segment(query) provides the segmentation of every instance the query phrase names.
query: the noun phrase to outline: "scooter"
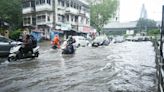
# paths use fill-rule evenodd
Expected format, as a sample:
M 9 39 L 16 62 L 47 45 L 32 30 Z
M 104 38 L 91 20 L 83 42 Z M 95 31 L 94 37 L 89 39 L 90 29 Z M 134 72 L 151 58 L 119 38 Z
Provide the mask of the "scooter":
M 64 47 L 60 48 L 62 49 L 62 54 L 74 54 L 75 53 L 75 49 L 73 45 L 74 44 L 68 44 L 66 41 L 64 44 Z
M 58 46 L 56 45 L 52 45 L 52 49 L 58 49 Z
M 22 45 L 18 45 L 16 46 L 15 46 L 10 49 L 10 53 L 8 57 L 8 61 L 11 62 L 12 61 L 16 61 L 21 59 L 32 58 L 32 59 L 39 56 L 39 48 L 41 47 L 37 46 L 34 48 L 33 49 L 33 53 L 30 51 L 26 52 L 28 53 L 22 52 L 21 53 Z

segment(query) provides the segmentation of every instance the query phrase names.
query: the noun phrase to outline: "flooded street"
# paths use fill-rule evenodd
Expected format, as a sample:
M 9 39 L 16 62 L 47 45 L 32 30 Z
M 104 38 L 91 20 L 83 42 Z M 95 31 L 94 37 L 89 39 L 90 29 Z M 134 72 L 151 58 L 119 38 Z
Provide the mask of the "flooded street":
M 82 47 L 77 49 L 75 55 L 62 55 L 60 50 L 54 50 L 46 46 L 49 44 L 42 44 L 41 46 L 40 55 L 38 59 L 33 60 L 29 60 L 29 59 L 16 62 L 10 62 L 5 61 L 0 64 L 0 92 L 156 92 L 156 86 L 155 82 L 156 78 L 155 75 L 156 71 L 155 66 L 155 55 L 153 47 L 151 42 L 126 42 L 122 43 L 112 44 L 106 47 L 100 47 L 96 48 L 88 47 Z

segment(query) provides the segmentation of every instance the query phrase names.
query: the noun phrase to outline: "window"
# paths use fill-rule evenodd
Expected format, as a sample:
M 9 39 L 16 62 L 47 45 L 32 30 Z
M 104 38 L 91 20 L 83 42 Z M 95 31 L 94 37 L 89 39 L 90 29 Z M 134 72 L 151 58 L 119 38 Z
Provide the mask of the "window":
M 74 3 L 74 7 L 76 10 L 76 3 Z
M 87 17 L 86 22 L 87 25 L 89 20 L 89 19 Z
M 65 16 L 62 15 L 61 17 L 61 21 L 64 22 L 65 22 Z
M 45 2 L 45 0 L 40 0 L 40 4 L 44 4 Z
M 29 2 L 24 2 L 23 4 L 23 8 L 31 7 L 30 6 L 31 3 Z
M 69 21 L 69 15 L 66 15 L 67 21 Z
M 47 3 L 51 5 L 51 0 L 47 0 Z
M 31 24 L 31 18 L 29 17 L 25 17 L 23 20 L 23 21 L 25 25 L 30 24 Z
M 71 0 L 71 7 L 73 7 L 73 2 Z
M 61 20 L 61 16 L 62 15 L 58 14 L 58 22 L 59 22 L 63 21 Z
M 31 7 L 35 7 L 35 1 L 31 1 Z
M 77 5 L 77 9 L 79 9 L 79 5 Z
M 67 1 L 66 6 L 69 7 L 69 2 L 68 3 Z
M 61 1 L 62 0 L 58 0 L 58 5 L 60 5 Z
M 47 21 L 50 21 L 50 16 L 47 16 Z
M 78 16 L 75 16 L 75 22 L 78 22 Z
M 81 10 L 81 6 L 79 6 L 80 11 Z
M 37 21 L 38 23 L 43 22 L 47 21 L 46 20 L 46 16 L 44 15 L 40 15 L 38 16 L 37 17 Z
M 36 0 L 36 5 L 39 5 L 40 4 L 40 0 Z
M 65 2 L 63 1 L 61 2 L 63 7 L 65 6 Z
M 45 0 L 37 0 L 35 1 L 36 5 L 43 4 L 45 4 L 46 3 Z M 47 0 L 47 3 L 50 2 L 52 0 Z
M 0 42 L 9 42 L 9 39 L 2 37 L 0 37 Z
M 81 23 L 83 23 L 84 22 L 84 18 L 82 17 L 81 19 Z
M 72 14 L 71 19 L 72 23 L 74 20 L 74 16 Z

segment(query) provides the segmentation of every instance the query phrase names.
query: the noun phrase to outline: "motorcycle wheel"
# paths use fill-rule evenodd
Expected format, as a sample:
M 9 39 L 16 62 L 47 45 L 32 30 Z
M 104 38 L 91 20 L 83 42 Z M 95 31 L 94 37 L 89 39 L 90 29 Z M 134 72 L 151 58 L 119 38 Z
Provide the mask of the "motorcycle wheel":
M 35 55 L 35 57 L 39 57 L 39 52 L 36 52 Z
M 12 57 L 8 57 L 8 61 L 10 62 L 15 61 L 17 61 L 17 58 L 13 56 Z

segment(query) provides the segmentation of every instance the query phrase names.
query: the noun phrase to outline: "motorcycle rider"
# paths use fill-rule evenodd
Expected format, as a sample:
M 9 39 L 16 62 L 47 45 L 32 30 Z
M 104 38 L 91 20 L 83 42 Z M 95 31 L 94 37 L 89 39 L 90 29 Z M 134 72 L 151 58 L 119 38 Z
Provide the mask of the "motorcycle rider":
M 56 35 L 55 36 L 53 40 L 52 45 L 58 47 L 56 48 L 60 48 L 60 44 L 59 40 L 60 42 L 59 37 L 60 36 Z
M 69 44 L 72 44 L 76 42 L 74 38 L 70 35 L 67 40 L 68 45 Z
M 76 42 L 74 38 L 70 35 L 67 40 L 67 48 L 69 51 L 69 52 L 73 53 L 75 50 L 73 44 L 74 43 Z M 71 48 L 68 48 L 68 46 L 71 46 Z

